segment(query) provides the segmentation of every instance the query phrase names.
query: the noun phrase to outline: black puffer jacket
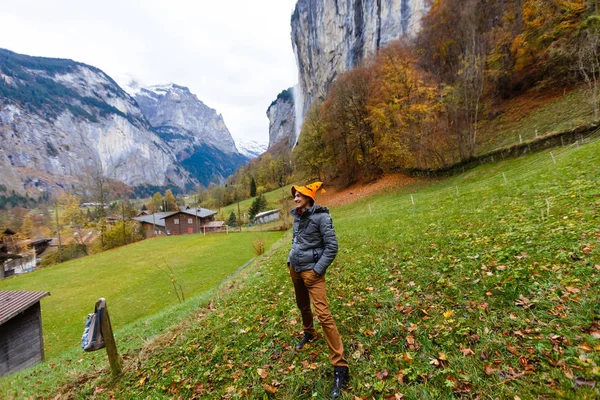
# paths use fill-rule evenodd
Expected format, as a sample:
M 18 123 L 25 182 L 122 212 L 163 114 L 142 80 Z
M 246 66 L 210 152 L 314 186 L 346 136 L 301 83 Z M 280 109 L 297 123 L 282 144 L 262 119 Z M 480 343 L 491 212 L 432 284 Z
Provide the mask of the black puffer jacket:
M 312 270 L 319 275 L 324 274 L 329 265 L 333 262 L 338 250 L 338 244 L 333 225 L 328 208 L 315 205 L 308 208 L 299 216 L 297 208 L 290 212 L 294 219 L 292 246 L 288 258 L 288 265 L 293 266 L 296 272 Z

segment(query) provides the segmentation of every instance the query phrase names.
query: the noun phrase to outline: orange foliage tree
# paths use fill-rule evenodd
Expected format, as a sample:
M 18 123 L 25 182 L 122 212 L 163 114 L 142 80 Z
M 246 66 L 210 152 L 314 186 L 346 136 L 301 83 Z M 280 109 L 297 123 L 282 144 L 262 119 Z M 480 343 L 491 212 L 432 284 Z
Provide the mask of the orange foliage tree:
M 441 149 L 446 147 L 438 119 L 442 110 L 439 91 L 434 83 L 428 82 L 423 71 L 417 67 L 415 58 L 408 47 L 399 41 L 380 51 L 372 67 L 375 76 L 369 110 L 369 120 L 373 128 L 374 138 L 373 152 L 384 170 L 390 170 L 396 168 L 432 168 L 446 165 Z

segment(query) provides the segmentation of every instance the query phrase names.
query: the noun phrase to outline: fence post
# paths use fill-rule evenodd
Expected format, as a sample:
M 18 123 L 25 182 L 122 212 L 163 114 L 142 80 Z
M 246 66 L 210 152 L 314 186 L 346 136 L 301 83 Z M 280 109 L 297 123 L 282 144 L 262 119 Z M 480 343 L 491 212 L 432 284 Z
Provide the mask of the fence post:
M 113 333 L 108 310 L 107 306 L 105 301 L 105 306 L 104 311 L 101 322 L 101 330 L 107 352 L 107 353 L 112 374 L 115 377 L 121 374 L 122 370 L 122 362 L 121 358 L 118 353 Z M 98 306 L 103 299 L 102 298 L 97 301 L 96 305 Z

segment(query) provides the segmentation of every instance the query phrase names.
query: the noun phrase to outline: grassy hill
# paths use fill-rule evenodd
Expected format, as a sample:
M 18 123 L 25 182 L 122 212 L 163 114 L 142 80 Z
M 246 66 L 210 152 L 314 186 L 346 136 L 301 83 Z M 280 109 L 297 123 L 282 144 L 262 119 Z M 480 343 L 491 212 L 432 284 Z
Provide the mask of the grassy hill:
M 329 299 L 351 363 L 351 388 L 343 398 L 385 398 L 399 394 L 411 399 L 467 397 L 511 398 L 598 398 L 600 371 L 600 193 L 600 141 L 483 166 L 456 177 L 424 187 L 421 183 L 333 209 L 332 213 L 340 243 L 340 253 L 328 272 Z M 121 380 L 110 382 L 106 368 L 98 374 L 74 363 L 57 380 L 34 392 L 31 387 L 41 382 L 52 382 L 53 372 L 40 369 L 2 382 L 2 392 L 6 397 L 36 394 L 53 395 L 59 391 L 78 397 L 116 398 L 242 398 L 323 398 L 328 392 L 331 376 L 326 346 L 322 339 L 298 354 L 291 349 L 300 336 L 301 324 L 285 265 L 290 237 L 286 237 L 266 256 L 232 279 L 210 303 L 205 298 L 193 317 L 126 357 L 126 370 Z
M 252 243 L 260 236 L 247 233 L 234 233 L 227 235 L 191 235 L 166 237 L 151 239 L 95 255 L 79 259 L 0 281 L 0 290 L 30 290 L 51 292 L 51 296 L 42 301 L 43 326 L 46 356 L 50 361 L 63 352 L 77 347 L 80 343 L 86 315 L 91 312 L 98 297 L 106 297 L 113 326 L 116 331 L 128 324 L 148 317 L 168 307 L 176 305 L 179 301 L 169 275 L 172 271 L 174 281 L 181 285 L 184 297 L 190 298 L 209 290 L 255 255 Z M 261 233 L 261 239 L 266 240 L 268 245 L 280 238 L 282 234 L 272 233 Z
M 566 93 L 561 89 L 557 91 L 531 91 L 500 104 L 491 113 L 497 117 L 482 121 L 479 141 L 476 152 L 479 155 L 504 147 L 509 147 L 522 141 L 526 141 L 553 133 L 566 131 L 576 127 L 594 122 L 593 110 L 589 103 L 590 92 L 584 87 L 578 87 Z

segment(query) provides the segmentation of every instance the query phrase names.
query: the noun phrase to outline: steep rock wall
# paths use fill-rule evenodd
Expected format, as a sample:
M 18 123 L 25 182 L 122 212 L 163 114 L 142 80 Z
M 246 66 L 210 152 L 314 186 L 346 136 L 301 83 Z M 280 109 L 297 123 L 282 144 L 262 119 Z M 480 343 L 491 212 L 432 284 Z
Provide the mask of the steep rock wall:
M 281 92 L 272 103 L 267 110 L 267 116 L 269 119 L 269 148 L 282 141 L 285 141 L 290 148 L 295 144 L 295 106 L 292 91 L 293 93 L 294 88 L 290 88 Z
M 291 39 L 299 71 L 299 85 L 303 101 L 302 114 L 304 115 L 313 101 L 324 98 L 330 85 L 338 75 L 351 68 L 358 65 L 367 57 L 375 52 L 377 48 L 399 38 L 404 35 L 414 35 L 420 28 L 420 22 L 427 7 L 426 0 L 298 0 L 291 21 Z
M 153 130 L 133 99 L 126 93 L 107 75 L 97 68 L 69 60 L 25 56 L 0 48 L 0 183 L 18 191 L 71 189 L 80 182 L 83 174 L 95 172 L 101 169 L 106 176 L 133 186 L 146 184 L 157 185 L 174 185 L 182 187 L 191 182 L 189 174 L 178 166 L 175 154 Z

